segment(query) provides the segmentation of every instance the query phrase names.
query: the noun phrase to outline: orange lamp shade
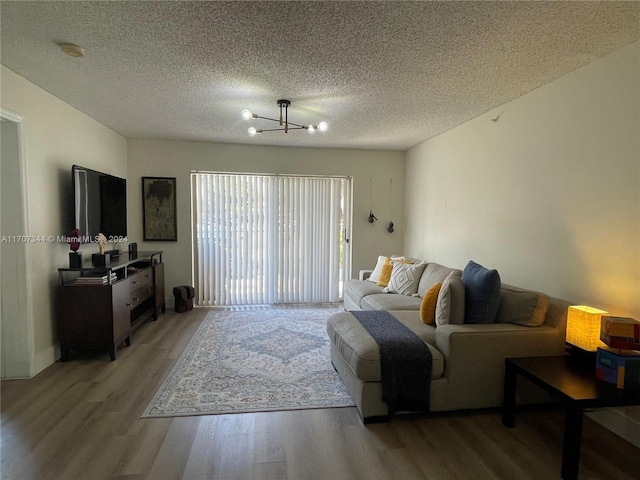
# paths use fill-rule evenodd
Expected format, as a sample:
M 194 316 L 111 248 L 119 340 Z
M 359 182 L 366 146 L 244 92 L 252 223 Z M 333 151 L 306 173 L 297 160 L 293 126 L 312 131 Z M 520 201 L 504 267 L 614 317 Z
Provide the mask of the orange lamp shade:
M 607 315 L 608 312 L 587 306 L 570 306 L 568 310 L 566 336 L 566 342 L 587 351 L 595 352 L 598 346 L 604 345 L 600 340 L 601 320 L 601 315 Z

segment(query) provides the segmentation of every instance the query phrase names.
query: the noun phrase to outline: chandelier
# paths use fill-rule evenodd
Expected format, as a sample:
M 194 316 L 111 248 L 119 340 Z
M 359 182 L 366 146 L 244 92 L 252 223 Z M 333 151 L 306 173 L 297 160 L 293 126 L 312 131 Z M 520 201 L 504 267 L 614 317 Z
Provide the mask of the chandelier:
M 311 135 L 317 130 L 324 132 L 329 128 L 327 122 L 323 121 L 316 125 L 302 125 L 291 122 L 288 121 L 288 108 L 291 104 L 290 100 L 280 99 L 276 102 L 280 110 L 280 114 L 279 119 L 275 119 L 267 117 L 260 116 L 245 109 L 240 113 L 245 120 L 254 119 L 262 119 L 277 122 L 284 128 L 261 129 L 257 129 L 251 126 L 248 130 L 248 133 L 251 137 L 264 132 L 273 131 L 283 131 L 287 133 L 291 130 L 306 129 Z M 284 110 L 284 117 L 283 114 L 283 108 Z

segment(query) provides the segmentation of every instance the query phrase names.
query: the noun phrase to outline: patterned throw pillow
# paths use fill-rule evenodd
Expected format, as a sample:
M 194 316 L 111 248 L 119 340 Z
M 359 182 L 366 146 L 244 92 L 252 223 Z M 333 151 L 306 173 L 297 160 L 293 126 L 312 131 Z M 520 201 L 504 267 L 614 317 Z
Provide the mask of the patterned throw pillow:
M 426 266 L 426 263 L 414 264 L 410 264 L 402 262 L 393 262 L 393 268 L 390 280 L 388 285 L 383 291 L 386 293 L 395 293 L 405 295 L 412 295 L 416 294 L 420 278 Z
M 435 324 L 436 303 L 438 298 L 438 295 L 442 286 L 442 283 L 436 283 L 430 287 L 423 298 L 421 305 L 420 312 L 420 317 L 423 323 L 431 325 Z

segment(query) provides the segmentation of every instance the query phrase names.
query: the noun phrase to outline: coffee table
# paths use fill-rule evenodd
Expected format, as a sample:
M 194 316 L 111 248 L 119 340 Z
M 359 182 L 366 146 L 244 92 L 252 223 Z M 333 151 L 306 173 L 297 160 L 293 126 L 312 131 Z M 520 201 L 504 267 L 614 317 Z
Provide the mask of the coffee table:
M 571 356 L 509 358 L 505 359 L 505 370 L 502 424 L 508 427 L 514 427 L 516 386 L 518 374 L 534 383 L 561 401 L 566 409 L 565 420 L 561 476 L 565 480 L 575 480 L 578 476 L 583 417 L 584 409 L 619 406 L 640 405 L 640 389 L 620 389 L 596 378 L 594 364 L 585 365 L 575 361 Z

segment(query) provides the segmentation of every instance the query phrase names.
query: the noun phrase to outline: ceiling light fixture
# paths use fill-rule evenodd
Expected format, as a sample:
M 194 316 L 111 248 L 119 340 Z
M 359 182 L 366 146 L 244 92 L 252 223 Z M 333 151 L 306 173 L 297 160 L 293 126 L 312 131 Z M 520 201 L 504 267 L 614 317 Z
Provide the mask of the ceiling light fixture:
M 328 126 L 327 122 L 323 121 L 316 125 L 302 125 L 294 123 L 288 121 L 288 108 L 291 104 L 290 100 L 280 99 L 276 103 L 280 109 L 280 114 L 279 119 L 275 119 L 267 117 L 260 116 L 246 109 L 242 110 L 241 115 L 245 120 L 256 119 L 262 119 L 280 123 L 278 124 L 284 128 L 262 129 L 256 129 L 255 127 L 251 127 L 247 130 L 250 136 L 254 136 L 261 133 L 271 131 L 283 131 L 288 134 L 289 130 L 306 129 L 311 135 L 317 130 L 323 132 L 327 130 Z M 284 117 L 283 114 L 283 108 L 284 110 Z
M 82 58 L 85 56 L 84 49 L 78 45 L 67 43 L 60 43 L 59 46 L 62 52 L 69 56 L 77 58 Z

